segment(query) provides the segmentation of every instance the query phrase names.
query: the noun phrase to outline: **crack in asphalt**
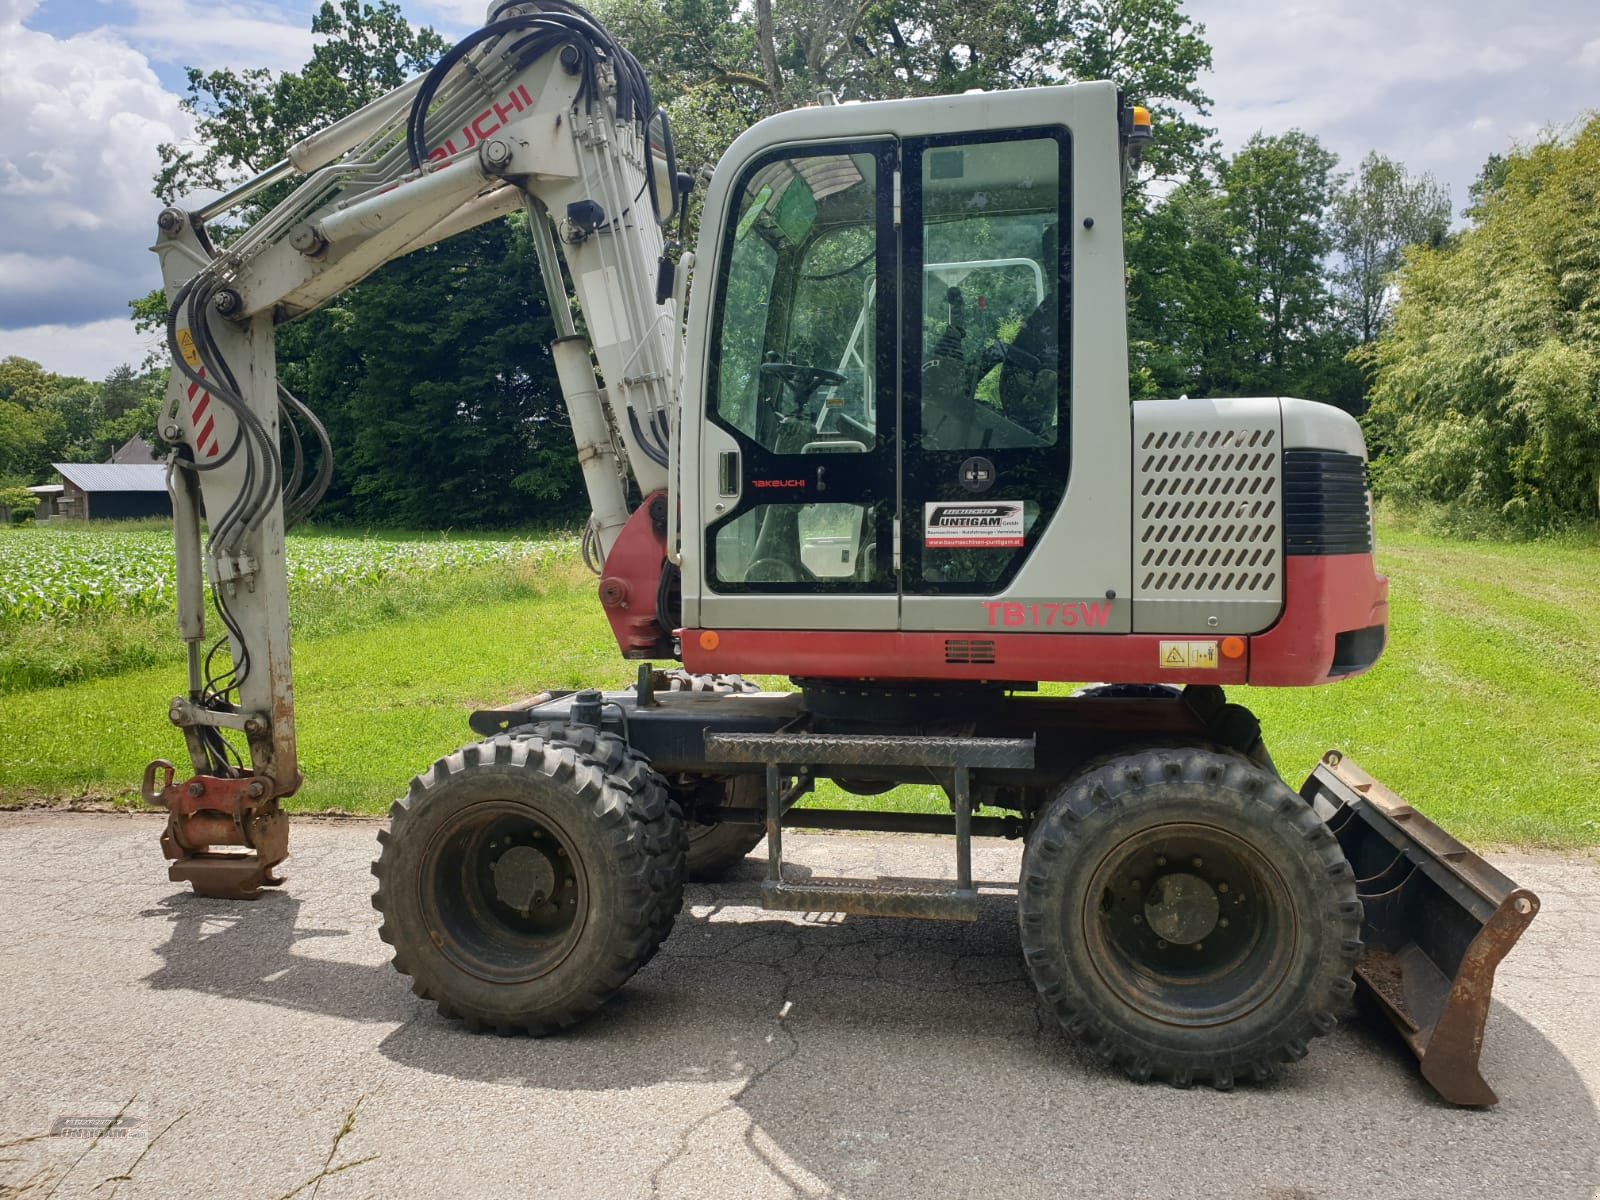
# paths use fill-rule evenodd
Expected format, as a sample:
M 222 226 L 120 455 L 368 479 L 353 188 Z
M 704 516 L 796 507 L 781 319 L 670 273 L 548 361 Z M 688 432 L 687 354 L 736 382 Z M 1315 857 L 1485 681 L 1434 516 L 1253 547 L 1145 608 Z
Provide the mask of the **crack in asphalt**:
M 799 1049 L 799 1040 L 786 1019 L 792 1007 L 792 993 L 797 986 L 816 977 L 815 963 L 802 979 L 794 969 L 793 962 L 800 957 L 804 948 L 798 935 L 788 934 L 794 941 L 793 952 L 774 961 L 760 960 L 761 964 L 773 966 L 782 971 L 784 982 L 778 1001 L 777 1032 L 787 1039 L 788 1048 L 748 1076 L 732 1094 L 684 1128 L 673 1151 L 653 1169 L 650 1178 L 650 1196 L 661 1197 L 664 1175 L 684 1157 L 696 1133 L 714 1119 L 735 1109 L 743 1098 L 758 1084 L 779 1067 L 795 1058 Z M 798 1195 L 800 1190 L 771 1164 L 758 1148 L 751 1147 L 779 1180 Z M 727 958 L 735 950 L 748 945 L 770 932 L 763 931 L 730 947 L 725 948 L 712 957 Z

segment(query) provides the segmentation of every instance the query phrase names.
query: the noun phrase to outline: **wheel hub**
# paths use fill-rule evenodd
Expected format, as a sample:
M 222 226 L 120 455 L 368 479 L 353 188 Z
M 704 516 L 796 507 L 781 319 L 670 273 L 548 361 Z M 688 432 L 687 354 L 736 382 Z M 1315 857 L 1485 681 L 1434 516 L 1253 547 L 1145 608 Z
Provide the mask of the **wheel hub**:
M 1193 874 L 1179 872 L 1164 875 L 1155 880 L 1145 901 L 1143 910 L 1148 927 L 1166 942 L 1181 945 L 1198 943 L 1216 928 L 1221 908 L 1218 893 L 1205 879 Z
M 1255 1008 L 1278 986 L 1293 959 L 1297 935 L 1292 907 L 1278 872 L 1259 850 L 1232 833 L 1199 824 L 1177 823 L 1149 828 L 1127 839 L 1103 857 L 1094 871 L 1081 927 L 1103 981 L 1131 1007 L 1151 1017 L 1178 1025 L 1206 1025 L 1230 1021 Z
M 578 942 L 588 911 L 588 882 L 564 830 L 516 802 L 495 800 L 464 808 L 453 823 L 438 833 L 427 856 L 428 868 L 423 887 L 431 935 L 436 946 L 460 968 L 484 980 L 515 982 L 538 978 L 559 966 Z
M 554 868 L 545 854 L 530 846 L 514 846 L 494 861 L 492 870 L 496 895 L 501 902 L 514 910 L 525 913 L 535 906 L 544 903 L 552 894 L 555 888 L 556 876 Z

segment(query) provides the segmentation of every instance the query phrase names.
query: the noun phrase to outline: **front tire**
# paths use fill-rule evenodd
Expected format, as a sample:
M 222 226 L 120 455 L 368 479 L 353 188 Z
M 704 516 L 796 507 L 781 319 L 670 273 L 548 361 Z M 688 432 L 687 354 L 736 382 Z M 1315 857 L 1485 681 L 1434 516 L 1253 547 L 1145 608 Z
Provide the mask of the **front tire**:
M 1141 1080 L 1155 1075 L 1181 1085 L 1203 1080 L 1225 1090 L 1239 1078 L 1267 1078 L 1305 1054 L 1309 1040 L 1334 1028 L 1336 1012 L 1353 993 L 1352 973 L 1360 951 L 1361 910 L 1350 869 L 1329 829 L 1280 780 L 1236 755 L 1207 749 L 1164 747 L 1105 760 L 1061 788 L 1040 815 L 1024 854 L 1019 906 L 1022 946 L 1032 980 L 1067 1032 Z
M 391 829 L 381 832 L 374 905 L 383 915 L 379 936 L 394 947 L 394 968 L 412 977 L 415 994 L 436 1002 L 442 1016 L 462 1018 L 470 1027 L 543 1035 L 572 1025 L 602 1005 L 651 957 L 669 930 L 682 898 L 684 833 L 682 821 L 659 776 L 642 763 L 538 737 L 500 736 L 443 758 L 413 780 L 407 796 L 391 807 Z

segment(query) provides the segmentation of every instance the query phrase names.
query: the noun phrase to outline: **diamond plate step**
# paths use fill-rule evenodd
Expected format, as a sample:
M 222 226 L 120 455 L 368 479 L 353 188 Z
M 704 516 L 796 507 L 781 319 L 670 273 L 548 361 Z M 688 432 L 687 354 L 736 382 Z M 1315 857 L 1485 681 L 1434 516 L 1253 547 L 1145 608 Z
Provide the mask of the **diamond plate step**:
M 851 879 L 843 878 L 797 883 L 766 881 L 762 889 L 762 908 L 771 911 L 838 913 L 867 916 L 964 921 L 975 921 L 978 915 L 977 892 L 970 888 L 952 888 L 943 881 Z

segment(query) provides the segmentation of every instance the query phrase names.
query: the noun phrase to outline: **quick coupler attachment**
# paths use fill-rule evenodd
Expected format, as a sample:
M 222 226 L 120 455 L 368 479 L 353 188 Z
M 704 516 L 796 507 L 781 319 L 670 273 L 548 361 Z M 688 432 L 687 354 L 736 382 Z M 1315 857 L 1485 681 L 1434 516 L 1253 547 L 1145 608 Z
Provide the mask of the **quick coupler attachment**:
M 176 769 L 170 761 L 156 760 L 146 767 L 141 791 L 146 804 L 167 809 L 169 819 L 159 841 L 169 864 L 169 879 L 192 884 L 196 895 L 224 899 L 256 899 L 262 887 L 279 886 L 285 881 L 273 871 L 287 856 L 289 822 L 272 793 L 271 781 L 257 776 L 231 778 L 199 775 L 182 784 L 175 782 Z M 244 853 L 214 849 L 227 846 L 245 847 Z
M 1537 914 L 1539 897 L 1506 877 L 1336 751 L 1328 751 L 1300 791 L 1324 813 L 1356 876 L 1358 893 L 1365 910 L 1362 935 L 1365 948 L 1355 974 L 1361 998 L 1383 1012 L 1420 1060 L 1422 1076 L 1448 1103 L 1466 1106 L 1493 1106 L 1498 1098 L 1480 1074 L 1479 1061 L 1496 968 Z

